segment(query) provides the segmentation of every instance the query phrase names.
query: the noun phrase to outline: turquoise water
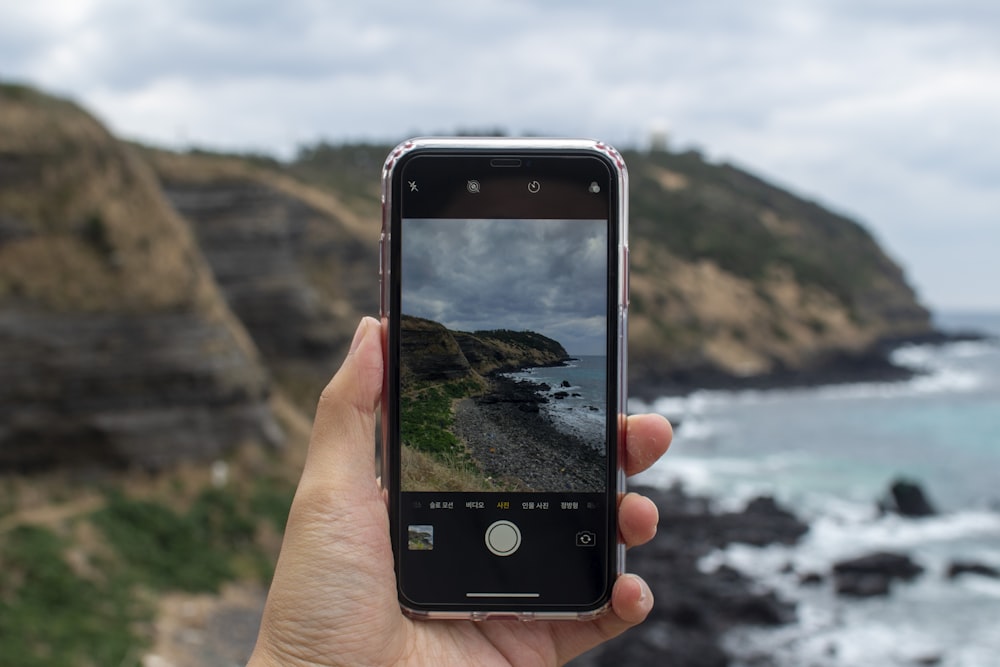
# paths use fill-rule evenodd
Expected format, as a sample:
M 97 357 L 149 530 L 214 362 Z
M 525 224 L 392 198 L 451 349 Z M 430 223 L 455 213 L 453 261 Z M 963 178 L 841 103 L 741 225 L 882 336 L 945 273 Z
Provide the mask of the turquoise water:
M 951 582 L 943 575 L 951 561 L 969 558 L 1000 568 L 1000 342 L 988 341 L 902 348 L 893 354 L 896 361 L 921 372 L 906 382 L 844 385 L 795 390 L 739 392 L 704 391 L 682 398 L 664 398 L 650 404 L 630 403 L 631 411 L 657 410 L 680 423 L 669 455 L 638 481 L 664 486 L 679 481 L 692 490 L 711 494 L 721 506 L 739 506 L 755 494 L 773 494 L 811 522 L 812 530 L 798 547 L 732 547 L 707 559 L 707 569 L 726 562 L 759 578 L 799 603 L 800 623 L 778 631 L 748 631 L 731 639 L 741 652 L 763 654 L 777 666 L 908 665 L 931 658 L 948 667 L 984 667 L 1000 663 L 1000 581 L 971 575 Z M 915 584 L 897 586 L 888 598 L 855 602 L 836 597 L 830 585 L 812 591 L 798 585 L 799 571 L 827 571 L 834 561 L 879 549 L 904 550 L 928 570 Z M 875 504 L 898 476 L 918 480 L 942 514 L 920 521 L 879 514 Z M 947 317 L 940 322 L 945 328 L 974 328 L 1000 334 L 1000 315 Z
M 893 359 L 922 373 L 906 382 L 838 385 L 810 389 L 738 392 L 704 391 L 682 398 L 665 398 L 648 404 L 632 401 L 631 411 L 656 410 L 679 422 L 672 451 L 651 478 L 661 483 L 675 478 L 704 491 L 729 490 L 728 496 L 770 492 L 796 503 L 819 503 L 820 509 L 830 496 L 859 502 L 874 501 L 895 477 L 909 477 L 922 481 L 935 502 L 944 510 L 1000 506 L 1000 345 L 996 340 L 933 346 L 911 346 L 896 351 Z

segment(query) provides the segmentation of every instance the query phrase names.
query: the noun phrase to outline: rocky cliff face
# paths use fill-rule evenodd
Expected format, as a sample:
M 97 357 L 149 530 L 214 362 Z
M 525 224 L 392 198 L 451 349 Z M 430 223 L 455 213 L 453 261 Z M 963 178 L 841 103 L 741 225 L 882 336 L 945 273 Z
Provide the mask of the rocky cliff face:
M 178 212 L 187 219 L 230 308 L 240 320 L 283 387 L 305 403 L 311 403 L 338 365 L 360 315 L 377 312 L 376 249 L 378 226 L 359 220 L 331 194 L 310 190 L 277 174 L 252 167 L 245 162 L 214 156 L 186 156 L 150 151 L 146 153 L 160 178 L 165 195 Z
M 458 380 L 472 376 L 474 371 L 455 338 L 449 330 L 439 323 L 420 318 L 403 316 L 400 330 L 401 380 L 404 385 L 414 382 L 434 382 Z
M 401 375 L 404 382 L 457 380 L 524 368 L 557 365 L 569 359 L 568 353 L 557 342 L 535 333 L 503 331 L 470 333 L 452 331 L 437 322 L 405 315 L 401 319 L 400 341 L 402 362 Z
M 466 357 L 475 370 L 482 375 L 526 368 L 560 365 L 571 359 L 561 344 L 538 333 L 526 331 L 522 332 L 502 331 L 483 331 L 471 333 L 454 332 L 454 336 Z
M 187 226 L 169 209 L 149 168 L 77 107 L 18 86 L 0 86 L 0 377 L 0 469 L 29 469 L 69 463 L 132 465 L 154 468 L 184 460 L 215 457 L 242 441 L 278 442 L 280 434 L 267 406 L 269 381 L 252 342 L 225 304 Z

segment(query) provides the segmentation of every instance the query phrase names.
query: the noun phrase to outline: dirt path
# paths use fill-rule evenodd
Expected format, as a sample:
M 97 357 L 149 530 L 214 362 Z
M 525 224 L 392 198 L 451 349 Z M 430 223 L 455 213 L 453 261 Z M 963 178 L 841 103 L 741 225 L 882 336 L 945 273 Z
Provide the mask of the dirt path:
M 154 628 L 154 646 L 142 659 L 142 667 L 241 667 L 246 664 L 254 647 L 267 590 L 258 585 L 244 584 L 226 584 L 219 595 L 173 593 L 163 596 L 159 603 Z
M 30 525 L 51 527 L 66 520 L 96 511 L 105 505 L 104 498 L 97 496 L 81 498 L 68 503 L 53 505 L 49 505 L 16 511 L 0 518 L 0 536 L 20 525 Z

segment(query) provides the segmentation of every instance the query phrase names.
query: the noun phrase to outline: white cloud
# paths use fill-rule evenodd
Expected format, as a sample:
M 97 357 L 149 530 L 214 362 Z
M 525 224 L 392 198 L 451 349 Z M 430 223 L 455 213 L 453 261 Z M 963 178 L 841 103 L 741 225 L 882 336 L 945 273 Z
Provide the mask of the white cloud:
M 21 78 L 74 98 L 97 112 L 117 133 L 159 143 L 270 151 L 287 157 L 299 143 L 325 138 L 396 140 L 410 133 L 500 127 L 509 131 L 591 135 L 619 143 L 640 143 L 653 125 L 668 125 L 675 146 L 697 144 L 714 157 L 732 160 L 863 219 L 909 269 L 931 303 L 1000 307 L 1000 267 L 974 277 L 987 285 L 956 284 L 954 276 L 972 268 L 944 267 L 930 260 L 947 244 L 953 262 L 982 257 L 982 247 L 1000 247 L 995 225 L 1000 136 L 1000 5 L 990 0 L 847 0 L 695 3 L 490 1 L 467 3 L 440 0 L 403 4 L 381 0 L 329 3 L 321 0 L 177 2 L 139 5 L 123 0 L 37 0 L 0 7 L 0 76 Z

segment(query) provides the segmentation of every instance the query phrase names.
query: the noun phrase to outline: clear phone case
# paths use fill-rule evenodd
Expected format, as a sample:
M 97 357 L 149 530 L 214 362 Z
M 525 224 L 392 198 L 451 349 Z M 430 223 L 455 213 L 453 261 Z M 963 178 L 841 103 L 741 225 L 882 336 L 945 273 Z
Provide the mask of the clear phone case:
M 598 156 L 608 164 L 617 183 L 616 215 L 617 219 L 617 290 L 608 298 L 617 300 L 617 317 L 613 335 L 617 336 L 617 377 L 616 381 L 618 417 L 615 486 L 608 494 L 609 506 L 615 508 L 626 489 L 624 466 L 626 438 L 628 271 L 628 177 L 625 163 L 618 151 L 608 144 L 588 139 L 536 138 L 517 138 L 430 137 L 410 139 L 399 144 L 387 155 L 382 174 L 382 226 L 380 240 L 380 310 L 386 342 L 383 347 L 386 367 L 382 404 L 381 455 L 383 488 L 393 517 L 392 501 L 399 490 L 391 488 L 393 478 L 392 469 L 397 454 L 391 451 L 390 416 L 388 407 L 390 347 L 395 344 L 388 324 L 391 318 L 392 260 L 393 255 L 392 218 L 395 205 L 393 187 L 395 173 L 404 157 L 414 153 L 451 151 L 462 152 L 531 153 L 542 151 Z M 404 613 L 416 619 L 453 619 L 476 620 L 504 619 L 539 620 L 588 620 L 600 616 L 610 608 L 610 585 L 607 601 L 598 608 L 585 611 L 536 611 L 531 609 L 495 611 L 489 610 L 428 611 L 409 608 L 401 602 Z M 615 578 L 623 573 L 625 564 L 625 546 L 618 539 L 616 518 L 614 563 Z

